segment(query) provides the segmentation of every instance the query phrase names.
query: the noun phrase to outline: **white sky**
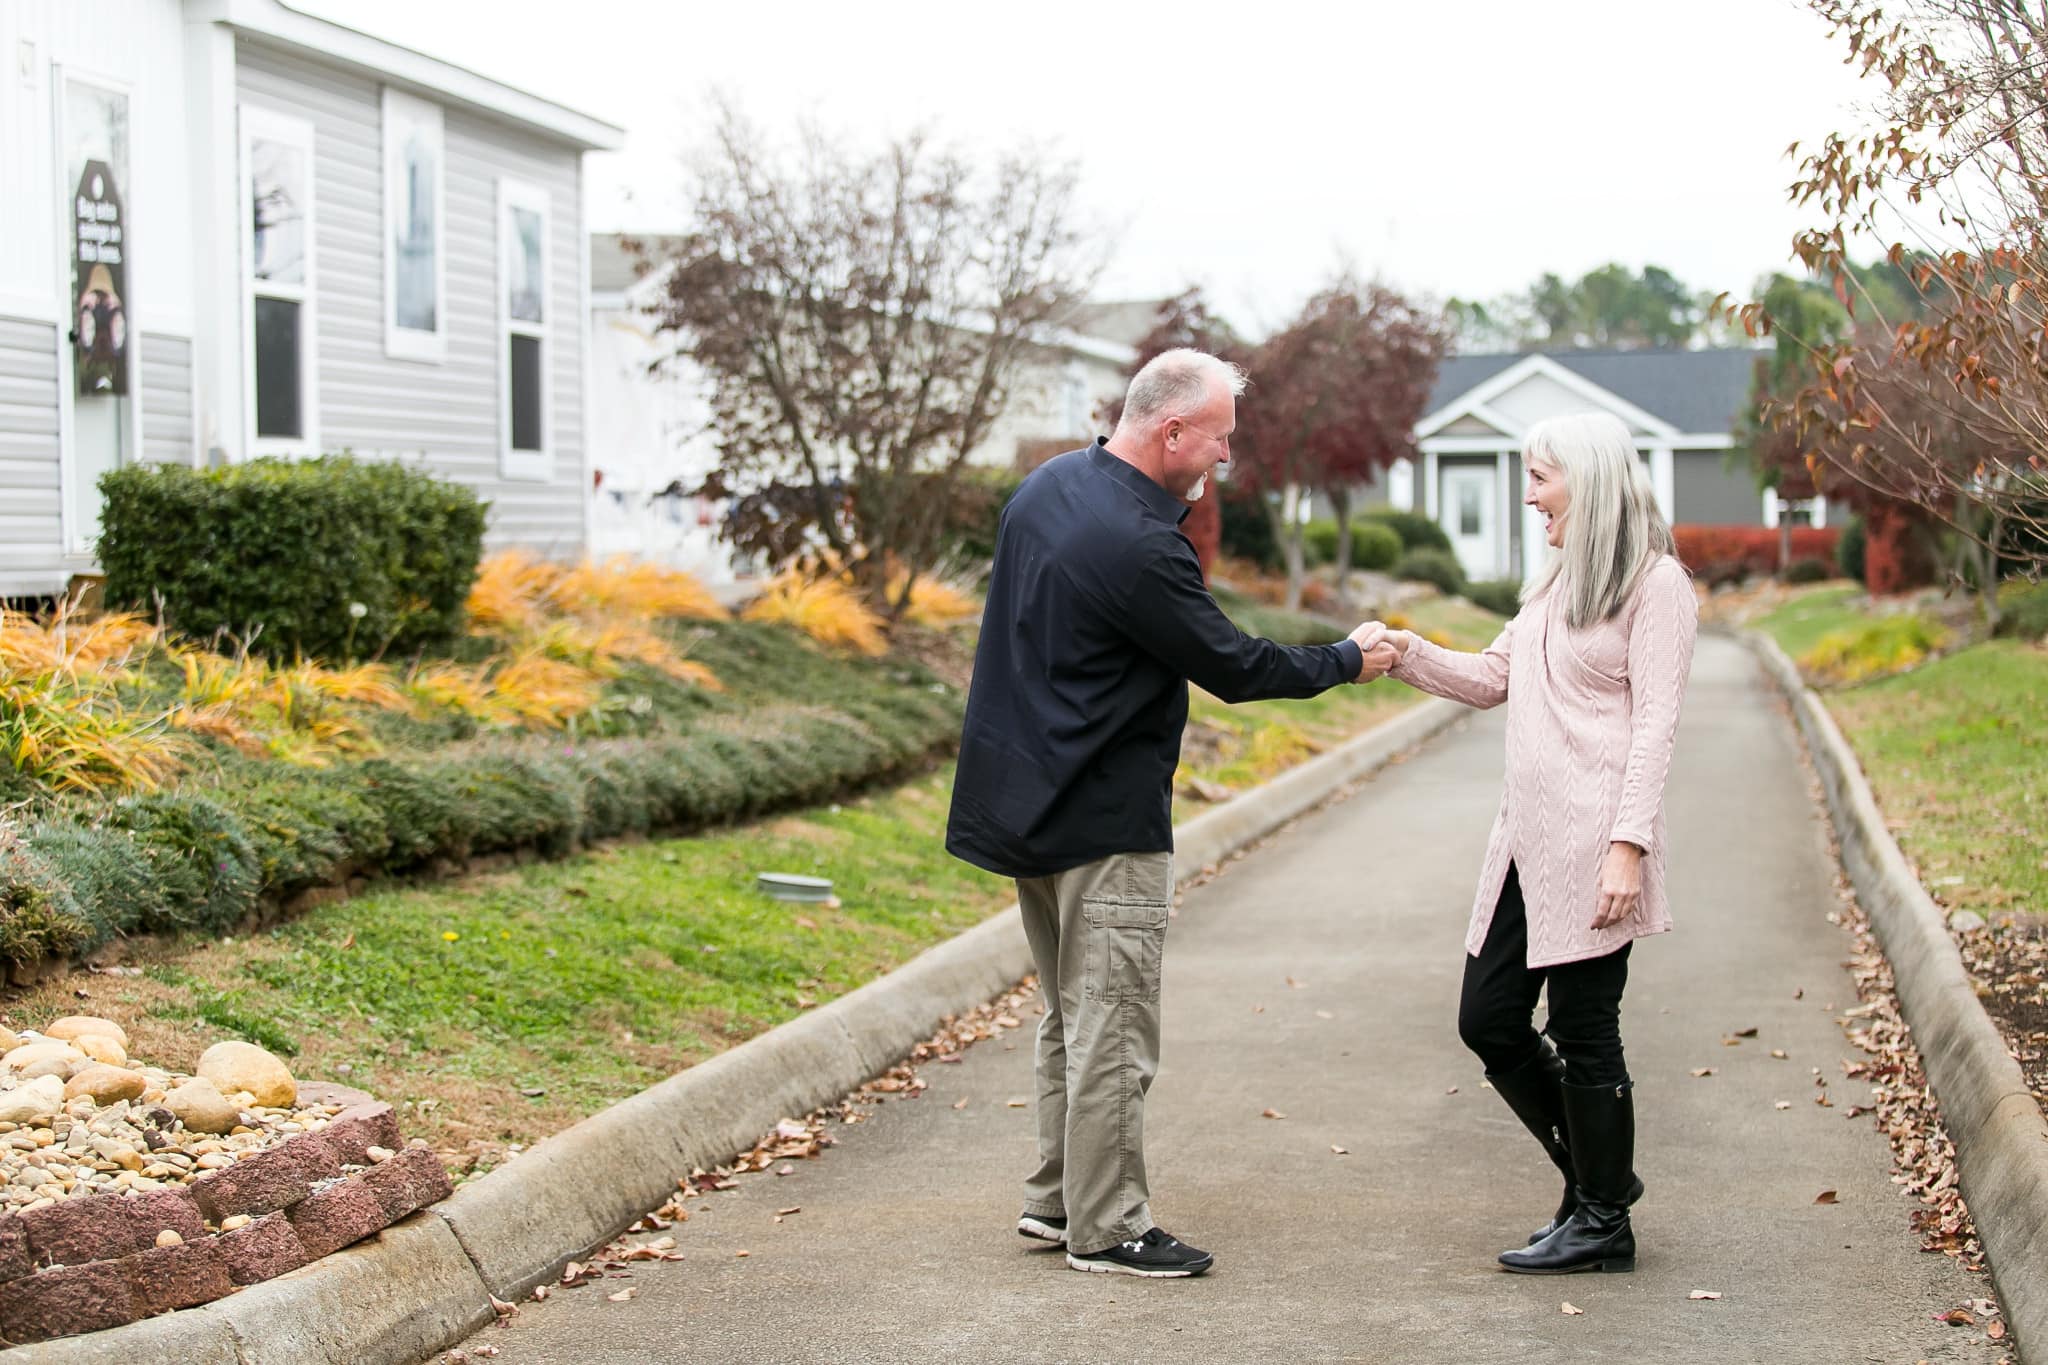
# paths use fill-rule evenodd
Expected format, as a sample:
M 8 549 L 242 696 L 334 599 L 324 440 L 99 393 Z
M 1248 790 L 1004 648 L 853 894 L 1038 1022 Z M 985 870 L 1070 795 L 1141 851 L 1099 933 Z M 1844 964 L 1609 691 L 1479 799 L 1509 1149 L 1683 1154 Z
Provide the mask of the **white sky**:
M 1484 0 L 1145 5 L 1057 0 L 997 6 L 923 0 L 861 5 L 792 0 L 293 0 L 294 6 L 433 54 L 625 127 L 625 150 L 588 160 L 592 228 L 672 228 L 684 213 L 682 150 L 703 123 L 707 91 L 727 88 L 755 121 L 780 131 L 807 112 L 848 133 L 896 134 L 920 123 L 975 148 L 1031 140 L 1083 165 L 1083 201 L 1117 236 L 1101 297 L 1160 296 L 1199 282 L 1232 320 L 1256 333 L 1284 321 L 1341 258 L 1418 294 L 1486 297 L 1525 286 L 1545 269 L 1570 277 L 1609 260 L 1664 265 L 1694 288 L 1745 290 L 1758 274 L 1787 264 L 1792 232 L 1815 221 L 1786 204 L 1786 144 L 1861 125 L 1855 105 L 1874 96 L 1841 62 L 1842 45 L 1796 0 Z

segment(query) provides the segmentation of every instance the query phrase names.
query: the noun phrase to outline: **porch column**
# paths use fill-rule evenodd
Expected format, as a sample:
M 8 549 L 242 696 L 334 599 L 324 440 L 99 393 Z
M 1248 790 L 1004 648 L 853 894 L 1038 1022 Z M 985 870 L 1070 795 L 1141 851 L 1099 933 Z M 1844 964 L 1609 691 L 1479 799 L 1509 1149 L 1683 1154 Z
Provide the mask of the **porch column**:
M 1518 502 L 1514 478 L 1515 450 L 1503 449 L 1497 453 L 1496 462 L 1497 476 L 1496 507 L 1498 524 L 1495 560 L 1500 576 L 1505 577 L 1512 575 L 1514 562 L 1514 519 Z
M 1674 458 L 1672 447 L 1668 446 L 1658 446 L 1651 449 L 1649 453 L 1650 472 L 1654 493 L 1660 509 L 1668 523 L 1676 521 L 1674 508 L 1675 494 Z
M 1438 461 L 1435 450 L 1424 449 L 1424 499 L 1423 510 L 1433 521 L 1438 515 L 1439 491 Z

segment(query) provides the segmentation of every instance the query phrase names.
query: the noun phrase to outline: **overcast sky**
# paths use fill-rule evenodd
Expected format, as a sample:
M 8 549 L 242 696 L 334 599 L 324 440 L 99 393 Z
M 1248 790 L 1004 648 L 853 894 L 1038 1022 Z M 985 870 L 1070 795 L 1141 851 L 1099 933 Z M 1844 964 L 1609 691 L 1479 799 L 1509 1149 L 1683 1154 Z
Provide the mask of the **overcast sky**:
M 1083 198 L 1118 242 L 1102 297 L 1160 296 L 1199 282 L 1238 325 L 1257 332 L 1283 321 L 1342 257 L 1402 288 L 1432 296 L 1486 297 L 1522 287 L 1547 269 L 1570 277 L 1609 260 L 1663 265 L 1695 288 L 1739 290 L 1788 260 L 1791 234 L 1812 220 L 1786 205 L 1787 143 L 1860 124 L 1859 103 L 1870 98 L 1820 21 L 1794 0 L 1493 0 L 1151 5 L 1045 0 L 1029 5 L 646 0 L 292 0 L 295 6 L 471 68 L 624 127 L 624 151 L 590 157 L 588 197 L 593 229 L 674 227 L 683 214 L 681 152 L 704 125 L 707 91 L 723 86 L 759 124 L 783 130 L 808 113 L 852 134 L 891 135 L 923 123 L 974 148 L 1032 139 L 1083 166 Z

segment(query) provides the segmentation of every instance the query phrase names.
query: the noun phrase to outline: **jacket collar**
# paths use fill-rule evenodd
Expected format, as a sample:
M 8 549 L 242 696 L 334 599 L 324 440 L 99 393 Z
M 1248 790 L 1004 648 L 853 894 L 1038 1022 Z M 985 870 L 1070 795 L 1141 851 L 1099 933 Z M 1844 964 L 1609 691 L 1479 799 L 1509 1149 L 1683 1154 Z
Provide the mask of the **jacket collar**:
M 1166 521 L 1178 525 L 1191 512 L 1191 506 L 1173 495 L 1146 475 L 1108 450 L 1106 437 L 1099 437 L 1088 449 L 1088 458 L 1095 469 L 1134 492 L 1148 509 Z

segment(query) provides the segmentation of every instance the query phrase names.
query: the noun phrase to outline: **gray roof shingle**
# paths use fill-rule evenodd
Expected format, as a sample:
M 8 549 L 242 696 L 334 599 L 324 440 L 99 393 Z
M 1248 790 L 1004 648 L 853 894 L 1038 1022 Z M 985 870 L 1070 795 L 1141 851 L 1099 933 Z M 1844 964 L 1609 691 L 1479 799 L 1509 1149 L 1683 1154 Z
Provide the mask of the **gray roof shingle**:
M 1568 351 L 1541 352 L 1554 362 L 1687 433 L 1731 433 L 1738 416 L 1747 404 L 1755 362 L 1765 353 L 1752 347 L 1698 350 Z M 1444 360 L 1426 410 L 1432 413 L 1533 353 L 1524 352 L 1455 356 Z

